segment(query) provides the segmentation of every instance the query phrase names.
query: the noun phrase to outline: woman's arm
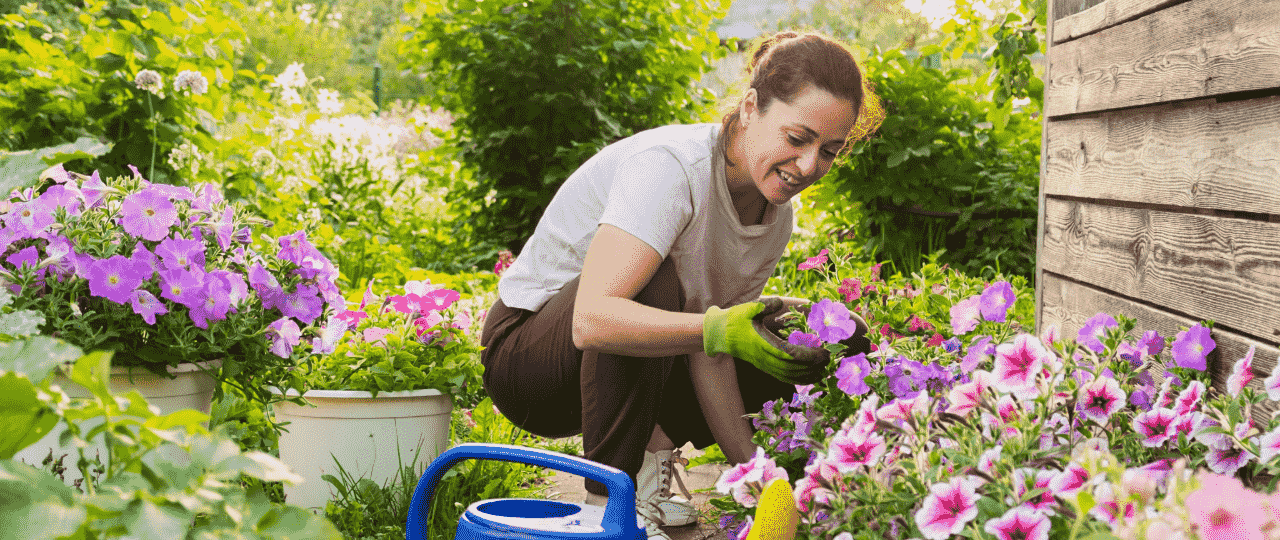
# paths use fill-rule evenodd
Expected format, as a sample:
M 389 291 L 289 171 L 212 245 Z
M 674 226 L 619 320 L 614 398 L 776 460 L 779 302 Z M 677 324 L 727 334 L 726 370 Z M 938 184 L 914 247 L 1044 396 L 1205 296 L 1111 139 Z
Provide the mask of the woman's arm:
M 703 351 L 703 315 L 672 312 L 646 306 L 632 300 L 648 283 L 662 262 L 658 252 L 638 238 L 612 225 L 604 224 L 599 227 L 588 249 L 575 302 L 572 328 L 574 345 L 580 349 L 639 357 L 660 357 L 694 353 Z
M 690 354 L 690 370 L 696 396 L 715 440 L 731 464 L 744 463 L 753 457 L 755 445 L 751 441 L 754 431 L 745 415 L 745 408 L 740 395 L 734 360 L 726 354 L 712 357 L 702 353 Z

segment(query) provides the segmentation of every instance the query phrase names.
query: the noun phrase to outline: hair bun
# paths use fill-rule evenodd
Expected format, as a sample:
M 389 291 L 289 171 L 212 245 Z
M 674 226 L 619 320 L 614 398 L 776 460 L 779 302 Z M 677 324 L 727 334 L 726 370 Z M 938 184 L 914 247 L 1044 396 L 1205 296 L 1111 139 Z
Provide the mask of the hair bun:
M 801 36 L 796 32 L 787 30 L 778 32 L 761 40 L 755 48 L 751 61 L 747 64 L 747 72 L 752 73 L 762 62 L 769 52 L 776 45 L 783 41 Z

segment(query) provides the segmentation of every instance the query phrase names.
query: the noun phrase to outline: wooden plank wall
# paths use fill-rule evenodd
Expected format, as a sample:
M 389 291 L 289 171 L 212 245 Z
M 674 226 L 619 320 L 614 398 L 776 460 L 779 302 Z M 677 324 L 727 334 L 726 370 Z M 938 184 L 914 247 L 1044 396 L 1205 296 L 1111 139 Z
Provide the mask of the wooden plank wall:
M 1167 337 L 1199 320 L 1213 319 L 1218 347 L 1209 360 L 1220 389 L 1232 364 L 1255 346 L 1254 370 L 1260 378 L 1270 374 L 1280 352 L 1280 0 L 1053 0 L 1047 57 L 1037 290 L 1039 326 L 1057 324 L 1064 334 L 1073 337 L 1085 320 L 1101 311 L 1137 318 L 1139 330 L 1155 329 Z

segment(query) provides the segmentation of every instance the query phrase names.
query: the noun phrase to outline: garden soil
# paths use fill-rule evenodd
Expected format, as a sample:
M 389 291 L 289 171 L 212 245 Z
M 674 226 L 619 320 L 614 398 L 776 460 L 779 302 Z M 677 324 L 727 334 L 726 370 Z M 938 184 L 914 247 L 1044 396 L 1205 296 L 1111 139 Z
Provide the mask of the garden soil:
M 678 475 L 683 479 L 685 486 L 694 497 L 694 503 L 702 514 L 697 523 L 693 525 L 674 527 L 666 527 L 662 529 L 674 540 L 710 540 L 724 537 L 724 533 L 718 529 L 718 520 L 712 516 L 715 509 L 708 504 L 708 500 L 719 495 L 714 490 L 715 482 L 729 466 L 724 464 L 705 464 L 686 470 L 681 466 L 676 467 Z M 583 477 L 556 470 L 553 475 L 546 478 L 551 484 L 547 493 L 547 498 L 576 503 L 584 503 L 586 495 Z M 691 459 L 703 453 L 687 443 L 680 451 L 684 457 Z

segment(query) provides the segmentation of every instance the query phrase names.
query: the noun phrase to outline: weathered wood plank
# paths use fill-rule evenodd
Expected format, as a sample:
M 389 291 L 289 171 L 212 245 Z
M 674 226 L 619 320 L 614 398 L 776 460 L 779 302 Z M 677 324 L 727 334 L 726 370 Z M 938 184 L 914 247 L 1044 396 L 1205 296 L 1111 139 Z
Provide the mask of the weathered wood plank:
M 1053 25 L 1052 42 L 1059 43 L 1131 20 L 1142 14 L 1162 9 L 1182 0 L 1106 0 L 1098 4 L 1055 21 Z
M 1053 0 L 1052 5 L 1052 17 L 1055 22 L 1072 15 L 1086 11 L 1098 5 L 1106 2 L 1108 0 Z
M 1218 95 L 1233 92 L 1270 89 L 1280 86 L 1280 2 L 1260 0 L 1191 0 L 1056 46 L 1050 51 L 1045 93 L 1046 114 L 1050 116 L 1097 111 Z
M 1263 221 L 1214 217 L 1103 205 L 1047 198 L 1045 210 L 1045 233 L 1040 257 L 1042 269 L 1197 318 L 1210 318 L 1237 331 L 1266 340 L 1280 340 L 1280 225 Z
M 1087 319 L 1102 311 L 1112 315 L 1121 314 L 1136 320 L 1135 332 L 1154 330 L 1166 338 L 1176 336 L 1180 330 L 1199 321 L 1176 315 L 1087 286 L 1064 279 L 1047 271 L 1043 277 L 1044 307 L 1040 326 L 1057 325 L 1063 337 L 1074 338 Z M 1216 344 L 1215 350 L 1209 354 L 1208 362 L 1215 388 L 1225 389 L 1226 380 L 1234 363 L 1245 355 L 1251 346 L 1256 347 L 1253 362 L 1255 380 L 1250 387 L 1261 388 L 1261 379 L 1269 375 L 1280 356 L 1280 347 L 1226 330 L 1216 329 L 1210 334 Z M 1161 356 L 1166 364 L 1172 363 L 1167 349 Z
M 1047 194 L 1280 215 L 1280 124 L 1280 95 L 1262 98 L 1221 103 L 1211 100 L 1147 107 L 1046 123 L 1044 144 L 1047 149 L 1044 189 Z

